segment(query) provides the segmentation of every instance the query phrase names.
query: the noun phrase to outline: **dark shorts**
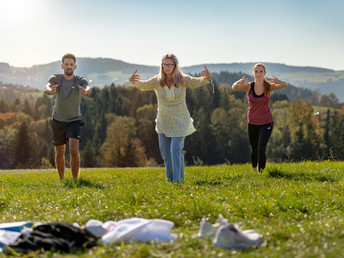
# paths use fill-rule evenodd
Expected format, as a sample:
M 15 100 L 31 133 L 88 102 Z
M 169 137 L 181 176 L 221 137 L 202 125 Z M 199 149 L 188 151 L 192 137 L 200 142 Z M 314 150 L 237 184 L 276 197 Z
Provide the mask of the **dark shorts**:
M 63 145 L 67 142 L 69 138 L 75 138 L 80 140 L 78 141 L 81 141 L 80 136 L 80 126 L 84 126 L 84 122 L 83 120 L 79 120 L 70 122 L 61 122 L 54 119 L 53 120 L 52 118 L 51 123 L 53 138 L 53 144 L 54 146 Z

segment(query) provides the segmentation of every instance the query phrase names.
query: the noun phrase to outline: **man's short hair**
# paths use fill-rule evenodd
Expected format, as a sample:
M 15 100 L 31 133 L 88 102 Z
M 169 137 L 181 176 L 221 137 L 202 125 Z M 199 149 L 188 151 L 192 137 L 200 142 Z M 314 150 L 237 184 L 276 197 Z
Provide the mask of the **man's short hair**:
M 76 59 L 75 55 L 71 54 L 72 53 L 69 53 L 65 54 L 62 58 L 62 63 L 64 63 L 64 60 L 68 58 L 70 58 L 74 60 L 74 63 L 76 63 Z

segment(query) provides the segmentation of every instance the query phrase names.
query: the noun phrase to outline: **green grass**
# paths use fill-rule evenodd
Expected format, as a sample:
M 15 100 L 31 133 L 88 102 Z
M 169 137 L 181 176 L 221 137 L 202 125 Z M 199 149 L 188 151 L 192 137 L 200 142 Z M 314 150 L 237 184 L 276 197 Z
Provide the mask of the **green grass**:
M 172 243 L 137 243 L 105 246 L 101 244 L 78 255 L 86 257 L 121 257 L 125 256 L 146 257 L 215 257 L 219 256 L 264 257 L 344 257 L 343 245 L 344 237 L 344 162 L 306 162 L 286 164 L 269 164 L 264 174 L 253 174 L 249 164 L 196 167 L 186 167 L 186 182 L 176 184 L 166 182 L 163 168 L 86 169 L 82 169 L 80 180 L 74 183 L 68 171 L 67 180 L 62 182 L 58 180 L 57 172 L 53 170 L 40 170 L 0 171 L 0 212 L 1 222 L 7 222 L 27 220 L 38 222 L 65 221 L 70 223 L 77 222 L 82 225 L 91 219 L 97 219 L 102 221 L 117 220 L 134 217 L 167 219 L 176 223 L 172 231 L 178 234 L 179 240 Z M 253 229 L 263 235 L 263 244 L 256 249 L 241 251 L 228 251 L 212 247 L 211 241 L 196 239 L 202 217 L 207 217 L 211 222 L 215 221 L 219 214 L 240 225 L 245 229 Z
M 329 109 L 330 111 L 331 112 L 339 111 L 339 109 L 329 107 L 319 106 L 314 106 L 313 104 L 313 113 L 322 112 L 326 113 Z

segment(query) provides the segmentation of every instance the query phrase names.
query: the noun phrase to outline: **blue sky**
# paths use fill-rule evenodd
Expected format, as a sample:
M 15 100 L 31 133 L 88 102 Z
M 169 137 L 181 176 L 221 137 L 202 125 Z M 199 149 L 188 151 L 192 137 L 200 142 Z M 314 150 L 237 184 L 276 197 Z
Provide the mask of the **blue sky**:
M 122 60 L 126 62 L 149 65 L 158 65 L 163 54 L 171 52 L 177 55 L 182 66 L 204 63 L 261 62 L 277 62 L 289 65 L 322 67 L 337 70 L 344 70 L 344 0 L 263 0 L 259 1 L 243 0 L 215 0 L 211 1 L 177 0 L 172 1 L 154 0 L 130 0 L 126 1 L 108 0 L 0 0 L 0 33 L 1 37 L 0 54 L 0 62 L 6 62 L 12 66 L 29 67 L 36 64 L 43 64 L 59 60 L 64 53 L 71 52 L 80 57 L 106 57 Z

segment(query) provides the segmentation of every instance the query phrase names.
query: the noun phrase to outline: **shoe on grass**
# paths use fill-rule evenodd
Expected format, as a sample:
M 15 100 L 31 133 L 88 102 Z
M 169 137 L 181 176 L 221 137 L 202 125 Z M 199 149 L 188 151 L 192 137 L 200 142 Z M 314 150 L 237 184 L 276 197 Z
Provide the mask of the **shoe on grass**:
M 238 225 L 230 223 L 226 225 L 221 226 L 216 233 L 215 237 L 213 241 L 213 246 L 218 247 L 224 249 L 241 249 L 239 250 L 249 249 L 259 245 L 262 243 L 262 237 L 263 236 L 252 230 L 241 231 Z
M 200 226 L 200 230 L 197 236 L 199 237 L 197 238 L 208 239 L 212 239 L 215 237 L 216 233 L 221 226 L 226 225 L 228 224 L 228 220 L 225 218 L 220 214 L 215 224 L 212 224 L 208 222 L 205 218 L 202 218 L 201 224 Z

